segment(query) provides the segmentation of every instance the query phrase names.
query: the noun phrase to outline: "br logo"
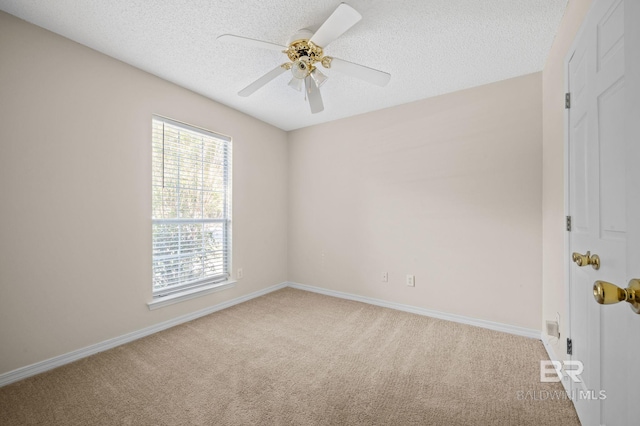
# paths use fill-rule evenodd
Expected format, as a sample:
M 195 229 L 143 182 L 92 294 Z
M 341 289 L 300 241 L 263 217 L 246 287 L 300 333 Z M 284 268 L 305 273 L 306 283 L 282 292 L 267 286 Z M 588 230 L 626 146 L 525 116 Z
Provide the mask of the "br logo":
M 560 382 L 565 377 L 569 377 L 576 383 L 581 383 L 582 381 L 580 375 L 584 370 L 584 364 L 580 361 L 556 361 L 544 360 L 540 362 L 540 382 Z

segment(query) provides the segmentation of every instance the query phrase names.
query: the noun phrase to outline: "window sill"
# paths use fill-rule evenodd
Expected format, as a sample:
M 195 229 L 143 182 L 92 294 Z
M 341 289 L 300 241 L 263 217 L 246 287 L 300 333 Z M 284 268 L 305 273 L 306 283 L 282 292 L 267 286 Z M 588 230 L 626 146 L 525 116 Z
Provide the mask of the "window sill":
M 223 282 L 207 285 L 192 289 L 187 290 L 162 297 L 157 297 L 151 302 L 147 303 L 149 310 L 153 310 L 177 303 L 215 292 L 225 290 L 235 286 L 236 281 L 225 281 Z

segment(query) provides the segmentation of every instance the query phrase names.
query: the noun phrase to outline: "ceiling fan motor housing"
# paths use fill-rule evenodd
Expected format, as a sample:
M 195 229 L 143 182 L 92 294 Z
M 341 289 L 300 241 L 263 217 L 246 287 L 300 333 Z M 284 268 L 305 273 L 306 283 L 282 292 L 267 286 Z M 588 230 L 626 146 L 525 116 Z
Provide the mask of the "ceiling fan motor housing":
M 310 30 L 306 28 L 297 31 L 289 40 L 289 45 L 297 41 L 304 40 L 309 40 L 313 37 L 313 32 Z
M 316 45 L 309 41 L 313 34 L 312 32 L 307 29 L 303 29 L 298 31 L 292 38 L 287 49 L 285 51 L 290 60 L 295 63 L 302 60 L 312 66 L 314 63 L 322 61 L 323 55 L 323 51 L 322 47 Z

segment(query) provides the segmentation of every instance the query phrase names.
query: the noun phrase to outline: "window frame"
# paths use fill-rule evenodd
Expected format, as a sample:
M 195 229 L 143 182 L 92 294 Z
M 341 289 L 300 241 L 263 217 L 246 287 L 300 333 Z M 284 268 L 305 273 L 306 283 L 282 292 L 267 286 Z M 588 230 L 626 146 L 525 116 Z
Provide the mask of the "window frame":
M 224 194 L 222 218 L 154 218 L 154 200 L 152 196 L 152 213 L 151 217 L 152 239 L 152 293 L 155 304 L 161 299 L 165 300 L 179 298 L 183 300 L 182 296 L 192 297 L 201 291 L 207 293 L 226 287 L 230 284 L 232 253 L 232 214 L 231 210 L 232 204 L 232 138 L 226 135 L 159 115 L 154 114 L 151 121 L 152 127 L 151 131 L 152 153 L 154 150 L 154 126 L 156 121 L 190 132 L 206 137 L 215 139 L 223 144 L 223 182 L 221 188 Z M 213 223 L 222 223 L 222 272 L 213 276 L 209 276 L 195 280 L 185 281 L 166 287 L 156 288 L 154 284 L 155 269 L 154 226 L 164 224 L 200 224 L 204 225 Z M 156 185 L 153 174 L 156 157 L 152 154 L 152 180 L 151 185 L 153 194 Z M 163 139 L 163 152 L 162 156 L 163 170 L 163 182 L 165 164 L 164 143 Z M 208 251 L 204 248 L 205 243 L 203 239 L 203 253 Z M 202 195 L 204 197 L 204 188 L 200 188 Z M 163 127 L 162 133 L 164 138 L 166 132 Z M 176 191 L 183 187 L 178 184 Z

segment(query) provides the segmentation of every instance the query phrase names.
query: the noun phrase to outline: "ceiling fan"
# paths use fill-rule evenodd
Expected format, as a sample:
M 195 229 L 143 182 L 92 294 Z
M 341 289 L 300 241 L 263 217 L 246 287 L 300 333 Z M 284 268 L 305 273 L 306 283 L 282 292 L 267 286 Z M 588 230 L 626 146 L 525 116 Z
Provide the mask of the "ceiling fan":
M 247 97 L 283 73 L 289 70 L 293 74 L 288 86 L 296 90 L 301 91 L 304 84 L 306 97 L 309 102 L 311 112 L 315 114 L 325 110 L 319 88 L 328 79 L 317 67 L 319 63 L 325 68 L 334 70 L 379 86 L 384 86 L 390 81 L 390 74 L 324 54 L 324 48 L 361 20 L 362 16 L 354 9 L 345 3 L 341 3 L 315 33 L 307 29 L 300 30 L 291 38 L 288 47 L 277 44 L 229 34 L 220 35 L 217 40 L 267 49 L 281 51 L 287 55 L 290 62 L 286 62 L 278 66 L 238 92 L 238 96 Z

